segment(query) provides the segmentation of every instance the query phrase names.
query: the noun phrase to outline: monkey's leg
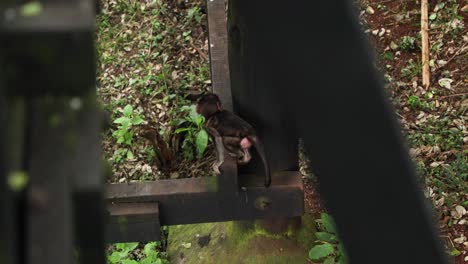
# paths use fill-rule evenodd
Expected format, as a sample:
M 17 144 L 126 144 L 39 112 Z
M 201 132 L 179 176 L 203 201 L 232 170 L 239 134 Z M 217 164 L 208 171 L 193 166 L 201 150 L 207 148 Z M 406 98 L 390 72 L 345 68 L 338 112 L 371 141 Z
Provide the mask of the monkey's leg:
M 223 136 L 223 143 L 226 151 L 230 156 L 235 157 L 237 158 L 242 157 L 243 153 L 240 148 L 239 145 L 239 143 L 241 139 L 238 137 Z
M 239 159 L 238 162 L 239 165 L 244 165 L 248 163 L 251 159 L 251 155 L 249 149 L 250 148 L 242 148 L 242 152 L 243 154 L 242 159 Z
M 213 164 L 213 168 L 216 174 L 219 176 L 220 172 L 219 168 L 224 161 L 224 148 L 223 139 L 219 133 L 215 128 L 211 127 L 206 127 L 207 131 L 214 139 L 215 146 L 215 150 L 217 161 Z

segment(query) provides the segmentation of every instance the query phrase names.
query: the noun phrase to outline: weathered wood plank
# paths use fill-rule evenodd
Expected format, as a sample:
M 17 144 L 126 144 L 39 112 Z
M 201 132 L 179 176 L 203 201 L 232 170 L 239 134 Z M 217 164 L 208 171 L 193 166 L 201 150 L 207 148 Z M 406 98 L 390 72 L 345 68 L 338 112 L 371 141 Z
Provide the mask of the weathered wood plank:
M 110 217 L 107 229 L 107 243 L 128 242 L 143 242 L 156 241 L 160 240 L 161 235 L 160 230 L 158 203 L 120 203 L 116 204 L 109 204 L 107 208 Z
M 227 27 L 226 20 L 227 22 L 226 9 L 226 0 L 207 0 L 208 14 L 209 43 L 211 70 L 211 75 L 213 92 L 217 93 L 220 97 L 224 108 L 231 111 L 233 110 L 233 106 L 231 92 L 230 74 L 229 72 L 227 36 Z
M 30 206 L 27 216 L 27 263 L 71 263 L 73 254 L 73 240 L 71 192 L 69 173 L 72 169 L 70 155 L 70 144 L 67 140 L 67 129 L 68 122 L 64 122 L 64 101 L 56 98 L 39 98 L 31 101 L 31 112 L 30 127 L 35 129 L 30 129 L 30 152 L 29 167 L 30 183 L 28 195 Z
M 245 220 L 261 218 L 301 216 L 303 212 L 303 195 L 302 176 L 297 172 L 277 172 L 272 175 L 272 185 L 269 189 L 264 187 L 262 177 L 254 177 L 254 175 L 240 175 L 239 180 L 240 186 L 247 186 L 245 190 L 241 189 L 229 196 L 219 192 L 217 177 L 204 177 L 192 179 L 164 180 L 151 182 L 124 184 L 109 184 L 107 188 L 107 200 L 114 203 L 133 202 L 159 202 L 160 220 L 161 225 L 169 225 L 236 220 Z

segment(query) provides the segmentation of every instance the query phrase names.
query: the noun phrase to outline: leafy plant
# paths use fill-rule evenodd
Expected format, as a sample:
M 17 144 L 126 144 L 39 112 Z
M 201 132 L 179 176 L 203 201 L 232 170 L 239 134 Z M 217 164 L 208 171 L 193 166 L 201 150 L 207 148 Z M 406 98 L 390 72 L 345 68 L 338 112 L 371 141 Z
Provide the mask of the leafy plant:
M 144 122 L 143 118 L 141 116 L 134 112 L 132 105 L 126 105 L 123 110 L 122 116 L 114 120 L 114 123 L 118 124 L 118 128 L 112 133 L 113 137 L 117 139 L 117 143 L 126 146 L 130 147 L 132 144 L 134 133 L 132 129 L 133 126 L 138 125 Z M 130 149 L 126 147 L 117 149 L 114 153 L 114 157 L 117 163 L 125 156 L 129 159 L 133 159 L 134 155 Z
M 407 78 L 410 79 L 422 73 L 422 64 L 418 61 L 416 62 L 411 59 L 408 61 L 408 65 L 401 70 L 401 75 L 403 78 Z
M 420 99 L 420 97 L 416 95 L 412 95 L 408 98 L 407 102 L 410 107 L 414 109 L 428 110 L 432 110 L 434 108 L 434 104 L 432 102 L 428 102 L 424 100 Z M 428 92 L 428 94 L 433 94 L 429 92 Z
M 159 242 L 152 242 L 145 245 L 143 251 L 146 257 L 140 261 L 140 264 L 165 264 L 169 263 L 166 259 L 160 258 L 160 252 L 157 251 L 156 248 Z
M 143 251 L 146 256 L 139 261 L 130 259 L 130 253 L 137 248 L 138 244 L 137 242 L 135 243 L 120 243 L 114 244 L 117 250 L 107 257 L 108 263 L 113 264 L 168 264 L 169 262 L 165 259 L 160 257 L 160 252 L 158 252 L 156 248 L 159 242 L 151 242 L 145 245 Z
M 176 124 L 178 128 L 175 131 L 176 134 L 185 133 L 185 137 L 182 144 L 182 149 L 184 152 L 184 156 L 191 161 L 194 157 L 194 151 L 195 149 L 197 159 L 200 159 L 205 151 L 208 144 L 208 135 L 203 126 L 205 121 L 203 116 L 199 115 L 196 111 L 194 105 L 190 106 L 185 106 L 181 109 L 188 112 L 187 116 L 183 119 L 179 119 Z
M 309 258 L 316 262 L 327 264 L 331 264 L 336 263 L 343 264 L 348 263 L 347 257 L 343 246 L 340 242 L 337 236 L 337 233 L 334 222 L 331 216 L 326 213 L 322 213 L 320 219 L 316 221 L 319 224 L 318 229 L 319 231 L 315 233 L 316 239 L 317 237 L 316 245 L 311 248 L 309 252 Z
M 411 51 L 416 49 L 416 38 L 414 37 L 408 36 L 404 36 L 400 39 L 399 44 L 399 46 L 402 50 L 407 51 Z
M 392 53 L 393 52 L 386 51 L 380 54 L 380 58 L 384 60 L 388 60 L 390 61 L 394 59 L 394 57 Z
M 134 260 L 130 260 L 129 257 L 129 253 L 135 249 L 138 245 L 138 243 L 116 243 L 115 246 L 117 250 L 113 252 L 109 257 L 108 255 L 108 263 L 117 264 L 131 264 L 135 263 L 137 264 L 139 263 Z
M 196 23 L 200 23 L 202 19 L 202 13 L 200 7 L 194 7 L 190 9 L 189 8 L 187 17 L 190 19 L 194 19 L 198 22 Z

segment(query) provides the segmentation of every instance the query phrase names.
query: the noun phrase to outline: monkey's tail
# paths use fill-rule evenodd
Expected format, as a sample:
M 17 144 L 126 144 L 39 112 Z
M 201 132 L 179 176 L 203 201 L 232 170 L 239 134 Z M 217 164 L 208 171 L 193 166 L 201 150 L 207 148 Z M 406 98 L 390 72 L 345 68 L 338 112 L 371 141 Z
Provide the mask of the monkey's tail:
M 263 146 L 256 136 L 252 137 L 249 137 L 255 147 L 257 152 L 262 160 L 265 172 L 265 181 L 264 185 L 268 188 L 271 184 L 271 178 L 270 169 L 268 163 L 266 159 L 266 155 Z

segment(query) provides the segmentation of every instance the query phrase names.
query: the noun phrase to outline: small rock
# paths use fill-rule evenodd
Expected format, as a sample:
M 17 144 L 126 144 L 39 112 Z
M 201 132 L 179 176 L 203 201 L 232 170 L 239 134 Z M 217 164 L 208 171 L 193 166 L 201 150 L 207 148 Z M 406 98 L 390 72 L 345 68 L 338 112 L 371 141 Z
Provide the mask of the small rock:
M 375 13 L 374 9 L 370 6 L 369 5 L 366 9 L 366 13 L 371 14 L 371 15 Z
M 394 42 L 393 41 L 390 43 L 390 47 L 393 51 L 394 50 L 398 49 L 398 45 Z
M 456 219 L 461 219 L 466 212 L 465 208 L 462 206 L 458 205 L 454 208 L 456 209 L 451 210 L 451 216 L 455 218 Z
M 443 60 L 437 60 L 437 64 L 440 66 L 443 66 L 447 64 L 447 61 Z
M 463 142 L 466 143 L 468 143 L 468 136 L 467 136 L 463 138 Z
M 431 165 L 429 166 L 434 168 L 439 166 L 440 164 L 437 162 L 433 162 L 430 164 Z
M 461 205 L 457 205 L 455 208 L 456 211 L 462 216 L 463 216 L 467 213 L 466 209 L 462 206 Z
M 458 224 L 461 225 L 465 225 L 467 222 L 467 220 L 465 219 L 463 219 L 459 221 Z
M 403 14 L 396 14 L 394 17 L 395 21 L 398 22 L 404 19 L 405 15 Z
M 377 35 L 379 32 L 379 30 L 377 29 L 375 30 L 373 30 L 372 33 L 373 35 Z
M 445 202 L 445 197 L 443 197 L 437 200 L 436 200 L 435 204 L 437 208 L 438 207 L 442 206 Z
M 385 33 L 385 29 L 383 28 L 382 27 L 378 35 L 380 37 L 382 37 Z
M 126 181 L 126 178 L 121 178 L 120 180 L 119 178 L 119 183 L 122 183 Z
M 460 244 L 464 243 L 466 241 L 466 237 L 462 234 L 460 237 L 453 240 L 455 243 Z

